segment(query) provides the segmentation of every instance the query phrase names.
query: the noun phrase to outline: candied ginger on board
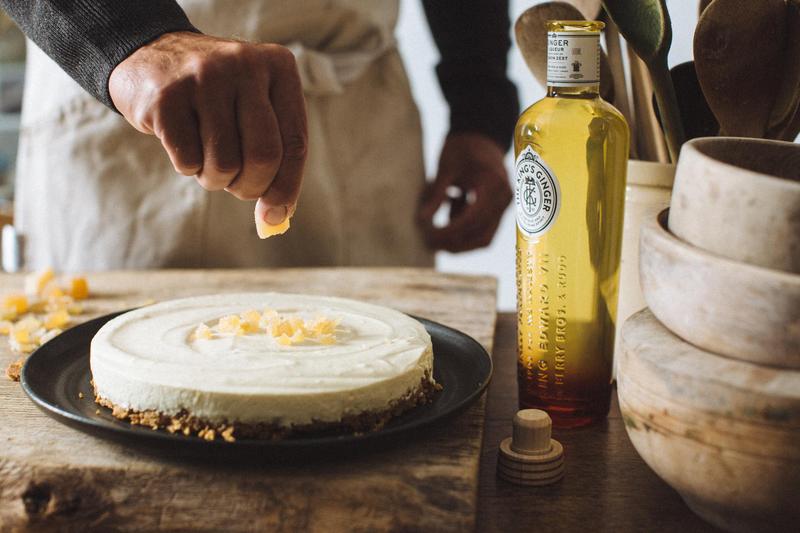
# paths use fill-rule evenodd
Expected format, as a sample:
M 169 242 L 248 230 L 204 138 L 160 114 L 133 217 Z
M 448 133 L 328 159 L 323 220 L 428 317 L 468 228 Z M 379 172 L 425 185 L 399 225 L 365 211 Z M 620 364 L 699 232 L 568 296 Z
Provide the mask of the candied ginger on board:
M 32 296 L 42 296 L 45 290 L 48 286 L 55 278 L 55 274 L 52 268 L 48 268 L 26 275 L 24 283 L 25 293 Z
M 42 344 L 55 337 L 72 324 L 74 316 L 83 314 L 83 306 L 75 301 L 89 298 L 89 286 L 86 278 L 77 276 L 66 279 L 59 279 L 51 267 L 26 275 L 24 282 L 24 292 L 6 295 L 0 300 L 0 335 L 8 336 L 9 345 L 14 352 L 25 354 L 30 353 Z
M 69 295 L 76 300 L 82 300 L 88 298 L 89 294 L 89 289 L 87 280 L 83 277 L 74 277 L 70 279 Z
M 22 314 L 27 312 L 29 308 L 29 300 L 25 295 L 13 294 L 6 296 L 3 300 L 3 307 L 6 312 L 15 314 L 16 315 Z

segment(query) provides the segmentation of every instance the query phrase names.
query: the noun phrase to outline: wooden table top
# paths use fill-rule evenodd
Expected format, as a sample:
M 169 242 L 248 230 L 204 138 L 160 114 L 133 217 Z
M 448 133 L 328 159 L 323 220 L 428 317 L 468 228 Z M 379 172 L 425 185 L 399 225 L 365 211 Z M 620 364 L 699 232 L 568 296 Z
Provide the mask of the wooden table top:
M 719 531 L 694 515 L 675 492 L 654 473 L 638 455 L 627 436 L 615 396 L 610 415 L 605 422 L 584 428 L 569 430 L 554 430 L 554 438 L 564 444 L 566 473 L 563 481 L 548 487 L 519 487 L 498 478 L 495 473 L 499 443 L 511 434 L 511 420 L 517 409 L 516 358 L 516 316 L 510 313 L 502 313 L 498 317 L 495 339 L 494 372 L 488 395 L 479 483 L 477 527 L 478 532 L 540 531 L 545 532 L 569 531 L 616 532 L 638 531 L 657 532 L 710 532 Z
M 143 450 L 90 436 L 52 420 L 37 409 L 20 388 L 19 384 L 0 378 L 0 532 L 33 529 L 37 531 L 297 531 L 326 533 L 340 531 L 469 531 L 474 529 L 485 395 L 452 419 L 410 439 L 397 439 L 395 446 L 366 453 L 355 449 L 351 456 L 262 463 L 189 458 L 180 452 Z M 88 315 L 83 318 L 141 305 L 148 299 L 162 300 L 191 295 L 230 292 L 277 291 L 346 296 L 395 308 L 438 321 L 468 333 L 491 351 L 495 327 L 496 285 L 494 278 L 446 274 L 422 269 L 349 269 L 331 269 L 111 272 L 88 276 L 94 297 L 86 302 Z M 0 295 L 20 290 L 23 282 L 20 276 L 0 275 Z M 15 358 L 4 338 L 0 341 L 0 371 Z

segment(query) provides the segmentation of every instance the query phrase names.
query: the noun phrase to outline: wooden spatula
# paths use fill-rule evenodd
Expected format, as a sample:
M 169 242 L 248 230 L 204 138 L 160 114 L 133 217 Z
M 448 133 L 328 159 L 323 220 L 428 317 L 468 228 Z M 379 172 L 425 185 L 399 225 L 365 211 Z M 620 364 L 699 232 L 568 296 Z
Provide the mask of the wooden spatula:
M 782 80 L 781 73 L 784 64 L 781 56 L 785 48 L 787 35 L 785 19 L 787 12 L 786 0 L 713 0 L 700 17 L 694 36 L 694 55 L 698 78 L 704 94 L 721 127 L 721 134 L 728 135 L 760 138 L 765 136 L 772 107 Z
M 598 20 L 600 17 L 600 13 L 602 9 L 602 0 L 568 0 L 568 2 L 577 8 L 586 20 Z
M 570 4 L 563 2 L 547 2 L 533 6 L 522 13 L 515 23 L 515 32 L 518 45 L 529 68 L 539 83 L 545 86 L 547 82 L 547 30 L 546 23 L 550 20 L 585 20 L 580 11 Z M 600 93 L 603 99 L 613 102 L 614 95 L 612 75 L 608 66 L 608 60 L 604 52 L 601 52 L 601 66 Z

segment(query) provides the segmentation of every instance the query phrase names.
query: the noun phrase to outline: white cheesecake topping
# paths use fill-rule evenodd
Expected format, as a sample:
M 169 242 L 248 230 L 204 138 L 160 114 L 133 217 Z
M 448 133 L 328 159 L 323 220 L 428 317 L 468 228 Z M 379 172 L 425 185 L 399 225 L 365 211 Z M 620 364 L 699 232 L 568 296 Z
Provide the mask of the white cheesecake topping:
M 336 421 L 347 415 L 384 410 L 393 402 L 418 387 L 424 376 L 432 374 L 432 349 L 429 335 L 418 321 L 391 309 L 346 299 L 271 293 L 205 296 L 169 301 L 123 314 L 104 325 L 91 342 L 91 367 L 97 394 L 121 407 L 139 410 L 153 409 L 168 415 L 185 409 L 196 416 L 212 420 L 277 423 L 283 425 Z M 335 334 L 335 342 L 319 342 L 322 337 L 286 342 L 286 334 L 298 331 L 273 327 L 277 321 L 292 321 Z M 261 315 L 272 317 L 260 326 L 237 335 L 229 316 L 245 316 L 252 309 L 270 309 Z M 207 328 L 212 334 L 197 334 Z

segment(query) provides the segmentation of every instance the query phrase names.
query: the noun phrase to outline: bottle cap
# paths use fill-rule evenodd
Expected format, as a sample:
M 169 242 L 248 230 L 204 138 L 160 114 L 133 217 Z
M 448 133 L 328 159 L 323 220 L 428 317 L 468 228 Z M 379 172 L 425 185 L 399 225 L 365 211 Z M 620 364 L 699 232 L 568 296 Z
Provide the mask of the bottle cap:
M 546 412 L 535 409 L 525 409 L 517 412 L 513 420 L 513 430 L 512 437 L 505 439 L 500 443 L 498 462 L 498 475 L 509 482 L 525 485 L 544 485 L 556 482 L 562 478 L 564 473 L 563 448 L 559 442 L 551 438 L 552 420 Z

